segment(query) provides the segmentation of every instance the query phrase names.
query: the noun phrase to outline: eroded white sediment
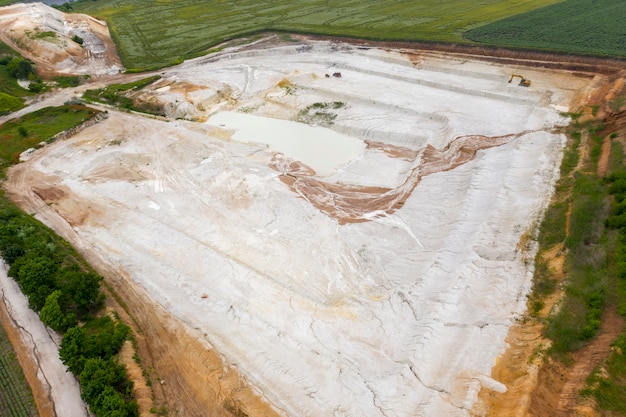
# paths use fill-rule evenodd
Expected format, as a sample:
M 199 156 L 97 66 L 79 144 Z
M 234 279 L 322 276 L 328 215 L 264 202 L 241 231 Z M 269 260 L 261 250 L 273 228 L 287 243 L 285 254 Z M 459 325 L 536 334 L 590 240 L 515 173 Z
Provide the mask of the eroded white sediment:
M 291 191 L 269 167 L 272 156 L 265 145 L 237 143 L 201 124 L 183 121 L 161 122 L 113 112 L 107 120 L 69 139 L 38 151 L 28 162 L 30 169 L 54 176 L 52 185 L 69 187 L 72 201 L 52 204 L 63 216 L 82 207 L 88 218 L 73 227 L 81 241 L 117 268 L 125 269 L 152 297 L 211 343 L 230 363 L 235 364 L 277 409 L 288 416 L 467 416 L 481 385 L 500 391 L 503 385 L 489 377 L 510 325 L 523 312 L 531 279 L 532 249 L 527 255 L 517 250 L 521 236 L 532 228 L 548 201 L 557 175 L 564 137 L 551 131 L 554 124 L 565 123 L 553 107 L 566 105 L 577 87 L 564 76 L 536 71 L 525 76 L 536 79 L 529 90 L 507 83 L 511 69 L 483 63 L 423 56 L 415 66 L 399 53 L 334 47 L 321 43 L 297 51 L 295 46 L 199 59 L 165 72 L 164 79 L 204 86 L 185 95 L 157 84 L 154 94 L 186 100 L 172 105 L 187 105 L 200 120 L 216 112 L 241 109 L 259 115 L 290 119 L 313 102 L 345 101 L 331 128 L 422 152 L 427 143 L 440 150 L 458 135 L 520 135 L 503 145 L 479 151 L 474 159 L 454 169 L 424 177 L 402 207 L 393 214 L 372 213 L 373 221 L 342 225 Z M 338 168 L 331 180 L 363 185 L 397 187 L 419 160 L 396 159 L 371 149 Z M 297 88 L 288 95 L 276 83 L 285 77 Z M 215 100 L 218 89 L 231 95 L 230 102 Z M 341 70 L 342 78 L 324 77 Z

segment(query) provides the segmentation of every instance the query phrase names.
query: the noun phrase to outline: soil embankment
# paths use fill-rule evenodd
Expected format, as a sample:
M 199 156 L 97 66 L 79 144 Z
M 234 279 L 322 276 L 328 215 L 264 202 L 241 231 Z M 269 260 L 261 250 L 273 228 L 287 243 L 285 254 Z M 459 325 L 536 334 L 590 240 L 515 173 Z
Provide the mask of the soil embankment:
M 507 386 L 506 393 L 497 393 L 483 390 L 473 411 L 476 416 L 541 416 L 552 415 L 562 417 L 575 415 L 589 417 L 601 415 L 590 399 L 581 400 L 580 391 L 585 388 L 587 379 L 614 352 L 611 344 L 624 328 L 624 318 L 618 315 L 614 305 L 610 304 L 602 316 L 601 325 L 597 336 L 581 349 L 571 355 L 571 362 L 567 364 L 542 356 L 550 342 L 543 335 L 545 319 L 559 301 L 563 291 L 558 291 L 544 301 L 544 307 L 537 317 L 527 317 L 511 328 L 507 341 L 509 346 L 493 368 L 492 376 Z M 594 120 L 605 126 L 604 131 L 611 133 L 604 138 L 597 166 L 597 174 L 602 177 L 609 172 L 611 161 L 611 144 L 614 139 L 623 144 L 626 137 L 626 114 L 615 107 L 614 98 L 625 95 L 624 86 L 625 70 L 599 71 L 608 75 L 596 78 L 595 82 L 575 100 L 571 111 L 581 112 L 586 120 Z M 543 254 L 553 276 L 562 286 L 567 274 L 564 268 L 565 255 L 561 244 Z M 584 169 L 589 160 L 590 143 L 582 143 L 580 147 L 580 157 L 577 169 Z M 588 136 L 583 136 L 583 142 L 590 140 Z

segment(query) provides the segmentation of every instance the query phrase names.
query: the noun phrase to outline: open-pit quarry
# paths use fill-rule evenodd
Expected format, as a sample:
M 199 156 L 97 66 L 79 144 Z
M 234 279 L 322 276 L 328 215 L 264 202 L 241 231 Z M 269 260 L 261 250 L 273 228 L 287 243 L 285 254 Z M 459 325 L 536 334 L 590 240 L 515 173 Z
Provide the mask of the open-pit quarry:
M 251 416 L 273 412 L 280 416 L 468 417 L 481 389 L 503 392 L 507 386 L 491 377 L 492 368 L 505 349 L 508 329 L 524 314 L 533 272 L 533 234 L 552 195 L 566 138 L 559 129 L 569 123 L 564 114 L 590 90 L 594 77 L 570 72 L 492 63 L 462 55 L 449 55 L 303 39 L 231 48 L 160 71 L 161 79 L 135 95 L 135 100 L 163 107 L 165 119 L 107 109 L 109 117 L 69 138 L 38 149 L 10 171 L 6 187 L 12 198 L 71 242 L 105 275 L 107 281 L 126 303 L 152 353 L 155 390 L 164 390 L 172 415 L 217 415 L 235 410 Z M 532 81 L 530 88 L 508 80 L 517 73 Z M 225 406 L 220 413 L 208 405 L 210 399 Z M 251 393 L 237 397 L 244 385 Z

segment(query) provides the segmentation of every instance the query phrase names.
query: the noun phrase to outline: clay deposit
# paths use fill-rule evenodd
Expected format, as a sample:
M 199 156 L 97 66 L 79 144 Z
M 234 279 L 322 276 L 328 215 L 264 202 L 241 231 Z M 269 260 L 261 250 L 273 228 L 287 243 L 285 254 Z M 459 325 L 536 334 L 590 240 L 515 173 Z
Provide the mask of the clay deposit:
M 508 329 L 523 312 L 531 283 L 533 251 L 518 253 L 518 242 L 532 232 L 550 198 L 566 138 L 557 129 L 569 123 L 561 114 L 588 85 L 590 79 L 556 71 L 501 66 L 462 57 L 392 50 L 310 41 L 262 48 L 230 49 L 162 71 L 162 79 L 135 98 L 164 106 L 168 121 L 109 110 L 109 117 L 72 137 L 39 150 L 10 172 L 9 192 L 86 253 L 91 253 L 119 275 L 119 286 L 137 287 L 243 375 L 258 394 L 283 416 L 468 416 L 481 388 L 502 392 L 507 387 L 491 377 L 491 368 L 504 350 Z M 357 144 L 345 158 L 319 167 L 319 155 L 310 161 L 288 147 L 278 147 L 249 131 L 242 142 L 243 118 L 212 119 L 221 112 L 233 112 L 275 123 L 283 141 L 299 141 L 300 127 L 290 133 L 283 120 L 315 126 L 324 137 L 341 133 Z M 521 72 L 533 82 L 529 89 L 507 82 L 511 74 Z M 333 142 L 319 140 L 320 154 L 333 154 Z

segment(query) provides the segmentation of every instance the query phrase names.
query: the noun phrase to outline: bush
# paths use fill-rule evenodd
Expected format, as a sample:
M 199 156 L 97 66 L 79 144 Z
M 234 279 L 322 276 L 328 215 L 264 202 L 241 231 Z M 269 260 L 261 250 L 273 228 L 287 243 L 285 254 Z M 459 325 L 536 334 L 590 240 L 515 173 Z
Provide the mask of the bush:
M 18 79 L 28 79 L 30 74 L 35 74 L 34 68 L 32 62 L 26 59 L 19 57 L 13 57 L 7 65 L 7 70 L 12 77 Z
M 46 86 L 43 82 L 34 81 L 29 84 L 28 90 L 33 93 L 39 93 L 45 90 Z
M 17 273 L 13 276 L 19 284 L 22 290 L 29 300 L 29 306 L 38 313 L 44 305 L 47 297 L 57 288 L 54 276 L 59 266 L 47 256 L 31 256 L 30 254 L 17 260 L 10 269 L 9 273 Z
M 130 333 L 130 329 L 126 325 L 114 322 L 110 317 L 106 316 L 102 318 L 91 320 L 81 327 L 75 326 L 68 329 L 63 338 L 59 352 L 61 359 L 68 369 L 80 378 L 82 396 L 96 416 L 106 416 L 133 417 L 138 415 L 138 408 L 136 403 L 132 398 L 132 383 L 128 380 L 124 367 L 115 362 L 114 357 L 119 351 Z
M 54 330 L 60 332 L 64 332 L 70 327 L 76 325 L 76 318 L 74 314 L 62 311 L 59 301 L 62 295 L 61 290 L 56 290 L 47 297 L 44 305 L 40 313 L 40 318 L 42 322 Z

